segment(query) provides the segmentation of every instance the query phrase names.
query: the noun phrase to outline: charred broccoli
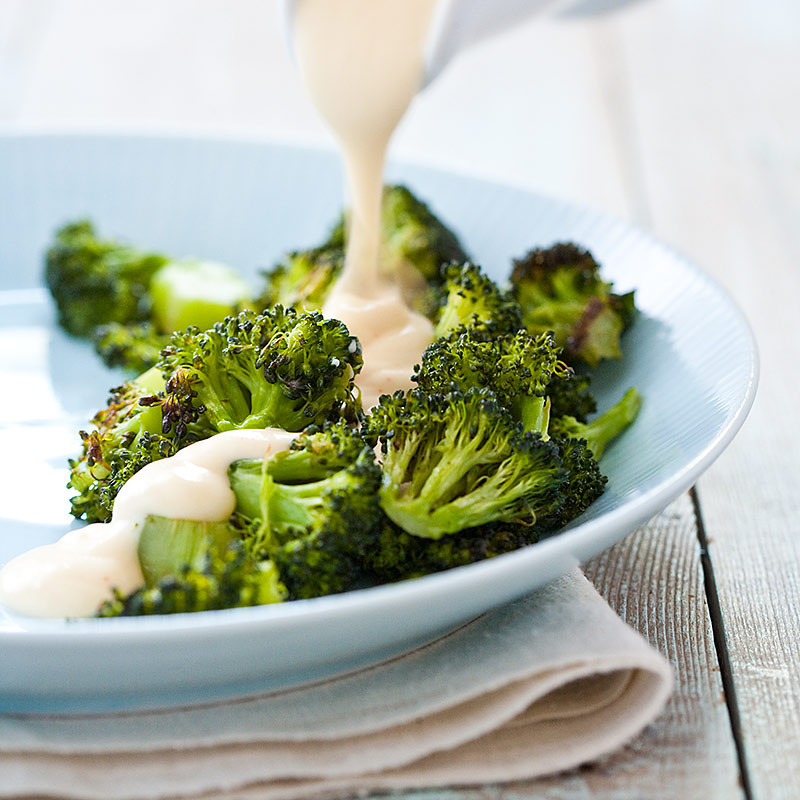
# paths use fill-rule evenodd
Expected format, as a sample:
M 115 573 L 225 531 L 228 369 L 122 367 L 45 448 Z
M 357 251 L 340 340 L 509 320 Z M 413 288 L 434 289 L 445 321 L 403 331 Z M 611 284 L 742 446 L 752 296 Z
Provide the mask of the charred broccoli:
M 73 515 L 92 521 L 108 521 L 118 489 L 145 464 L 173 454 L 189 443 L 232 429 L 276 426 L 292 432 L 343 414 L 354 415 L 360 410 L 352 379 L 361 367 L 360 345 L 341 322 L 323 319 L 318 313 L 302 314 L 278 307 L 260 314 L 246 310 L 204 332 L 194 327 L 173 335 L 156 368 L 113 391 L 108 407 L 94 416 L 95 431 L 81 433 L 83 445 L 81 457 L 70 462 L 71 472 L 69 486 L 79 493 L 71 499 Z
M 579 359 L 591 366 L 603 359 L 616 359 L 621 356 L 620 336 L 631 324 L 635 312 L 633 292 L 621 295 L 612 293 L 612 284 L 602 280 L 599 265 L 589 252 L 571 243 L 560 243 L 546 249 L 534 249 L 514 262 L 511 280 L 514 295 L 522 307 L 524 324 L 533 333 L 553 331 L 557 342 L 565 349 L 569 360 Z
M 91 222 L 85 220 L 62 226 L 46 256 L 46 281 L 57 306 L 60 324 L 73 335 L 93 339 L 98 353 L 109 366 L 121 366 L 140 372 L 154 365 L 171 332 L 192 325 L 205 328 L 250 304 L 251 294 L 249 287 L 231 268 L 221 264 L 193 259 L 175 260 L 113 241 L 99 239 Z
M 380 436 L 383 455 L 382 505 L 387 515 L 404 530 L 417 536 L 434 539 L 491 522 L 502 522 L 534 525 L 540 515 L 549 518 L 562 503 L 561 489 L 566 477 L 556 448 L 538 433 L 524 432 L 489 389 L 454 390 L 445 395 L 429 395 L 417 389 L 405 395 L 383 396 L 369 424 Z
M 480 267 L 469 262 L 461 263 L 454 262 L 444 266 L 441 271 L 442 284 L 438 292 L 440 306 L 434 321 L 434 333 L 436 337 L 446 336 L 463 327 L 479 327 L 489 335 L 515 334 L 522 326 L 522 311 L 518 303 L 511 293 L 501 288 L 483 273 Z
M 264 460 L 249 460 L 234 462 L 228 476 L 237 501 L 235 514 L 251 532 L 247 540 L 254 557 L 270 559 L 277 567 L 291 599 L 309 598 L 346 591 L 366 582 L 363 566 L 364 553 L 378 534 L 383 521 L 378 495 L 381 473 L 371 448 L 358 434 L 341 423 L 306 433 L 295 441 L 292 449 Z
M 448 336 L 437 339 L 424 352 L 421 364 L 412 378 L 425 393 L 445 394 L 453 385 L 462 391 L 472 388 L 487 388 L 493 391 L 499 403 L 509 411 L 528 430 L 546 434 L 550 415 L 549 387 L 556 376 L 566 378 L 571 370 L 559 359 L 560 351 L 549 332 L 535 337 L 520 329 L 516 334 L 489 336 L 480 328 L 460 328 Z

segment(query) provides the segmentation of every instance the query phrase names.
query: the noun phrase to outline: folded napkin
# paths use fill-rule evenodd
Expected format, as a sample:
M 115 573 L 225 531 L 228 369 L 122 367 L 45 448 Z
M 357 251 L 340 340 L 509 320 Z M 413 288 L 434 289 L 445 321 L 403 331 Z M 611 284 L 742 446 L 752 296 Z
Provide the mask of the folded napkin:
M 672 675 L 668 662 L 616 616 L 580 572 L 574 571 L 526 598 L 487 613 L 441 639 L 381 665 L 313 685 L 236 701 L 175 710 L 89 716 L 0 715 L 0 798 L 39 796 L 107 800 L 176 797 L 272 800 L 346 796 L 369 791 L 502 782 L 530 778 L 574 767 L 615 750 L 657 717 L 671 691 Z

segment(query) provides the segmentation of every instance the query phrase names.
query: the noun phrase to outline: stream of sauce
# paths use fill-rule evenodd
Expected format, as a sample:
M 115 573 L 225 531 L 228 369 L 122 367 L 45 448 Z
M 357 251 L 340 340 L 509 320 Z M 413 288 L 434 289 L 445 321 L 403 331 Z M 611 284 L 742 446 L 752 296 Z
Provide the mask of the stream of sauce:
M 425 44 L 436 0 L 298 0 L 293 23 L 295 51 L 309 94 L 337 137 L 344 162 L 351 202 L 345 267 L 322 311 L 325 315 L 342 320 L 362 344 L 365 365 L 357 379 L 365 409 L 375 405 L 381 394 L 411 387 L 410 375 L 433 336 L 431 321 L 406 307 L 397 283 L 385 279 L 379 268 L 380 226 L 384 163 L 390 138 L 423 81 Z
M 343 321 L 362 343 L 365 365 L 357 379 L 365 409 L 376 405 L 379 395 L 410 387 L 413 368 L 434 336 L 430 321 L 406 307 L 398 282 L 387 280 L 378 267 L 384 161 L 390 138 L 423 80 L 425 40 L 437 0 L 297 0 L 294 22 L 295 50 L 310 96 L 339 139 L 350 191 L 351 207 L 345 267 L 322 312 Z M 126 594 L 144 585 L 137 553 L 139 530 L 148 515 L 207 521 L 223 521 L 231 515 L 236 503 L 227 478 L 228 464 L 242 458 L 260 458 L 288 447 L 295 434 L 269 429 L 232 431 L 189 446 L 170 458 L 149 464 L 128 481 L 116 499 L 112 521 L 71 532 L 52 545 L 36 548 L 12 560 L 0 573 L 0 603 L 20 614 L 36 617 L 80 617 L 93 615 L 115 588 Z

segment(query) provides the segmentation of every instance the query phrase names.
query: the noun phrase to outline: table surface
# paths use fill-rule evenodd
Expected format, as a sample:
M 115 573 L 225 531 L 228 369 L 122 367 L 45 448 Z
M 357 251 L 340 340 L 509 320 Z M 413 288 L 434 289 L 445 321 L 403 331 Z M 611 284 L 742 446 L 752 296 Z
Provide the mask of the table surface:
M 413 795 L 422 798 L 554 798 L 797 797 L 800 793 L 800 561 L 797 404 L 800 337 L 794 327 L 800 288 L 800 4 L 793 0 L 645 0 L 626 5 L 620 0 L 576 0 L 462 55 L 415 103 L 394 141 L 393 156 L 496 178 L 598 208 L 645 227 L 691 257 L 730 290 L 756 330 L 763 371 L 756 405 L 738 438 L 694 488 L 640 530 L 585 566 L 588 575 L 621 616 L 665 654 L 677 669 L 677 690 L 660 719 L 623 750 L 597 764 L 547 779 L 509 786 Z M 207 0 L 0 0 L 0 124 L 5 128 L 118 128 L 232 131 L 310 141 L 330 141 L 306 98 L 282 41 L 274 2 Z

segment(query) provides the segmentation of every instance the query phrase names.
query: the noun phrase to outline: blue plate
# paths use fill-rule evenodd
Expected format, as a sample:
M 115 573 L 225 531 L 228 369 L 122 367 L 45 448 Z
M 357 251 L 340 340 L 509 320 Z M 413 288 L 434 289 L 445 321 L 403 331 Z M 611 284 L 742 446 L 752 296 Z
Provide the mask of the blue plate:
M 310 681 L 371 663 L 433 638 L 489 608 L 518 597 L 618 541 L 688 488 L 725 448 L 742 423 L 755 395 L 757 352 L 745 319 L 724 291 L 690 263 L 649 236 L 618 221 L 521 190 L 420 167 L 394 165 L 388 180 L 406 182 L 458 232 L 467 250 L 498 280 L 508 275 L 510 260 L 532 247 L 570 238 L 591 248 L 620 292 L 635 288 L 640 315 L 625 341 L 625 360 L 598 370 L 595 389 L 601 408 L 617 399 L 628 386 L 636 385 L 646 399 L 638 421 L 606 454 L 602 465 L 610 480 L 605 495 L 561 534 L 497 559 L 398 584 L 283 605 L 151 618 L 57 621 L 0 618 L 0 711 L 76 712 L 168 706 L 249 694 Z M 82 215 L 90 216 L 104 233 L 175 255 L 194 255 L 230 263 L 254 279 L 286 250 L 318 243 L 342 206 L 339 160 L 332 153 L 253 141 L 105 135 L 0 136 L 0 488 L 0 564 L 29 548 L 55 540 L 69 528 L 66 458 L 78 451 L 77 434 L 123 376 L 104 369 L 87 343 L 68 338 L 57 328 L 49 299 L 42 287 L 42 253 L 56 226 Z

